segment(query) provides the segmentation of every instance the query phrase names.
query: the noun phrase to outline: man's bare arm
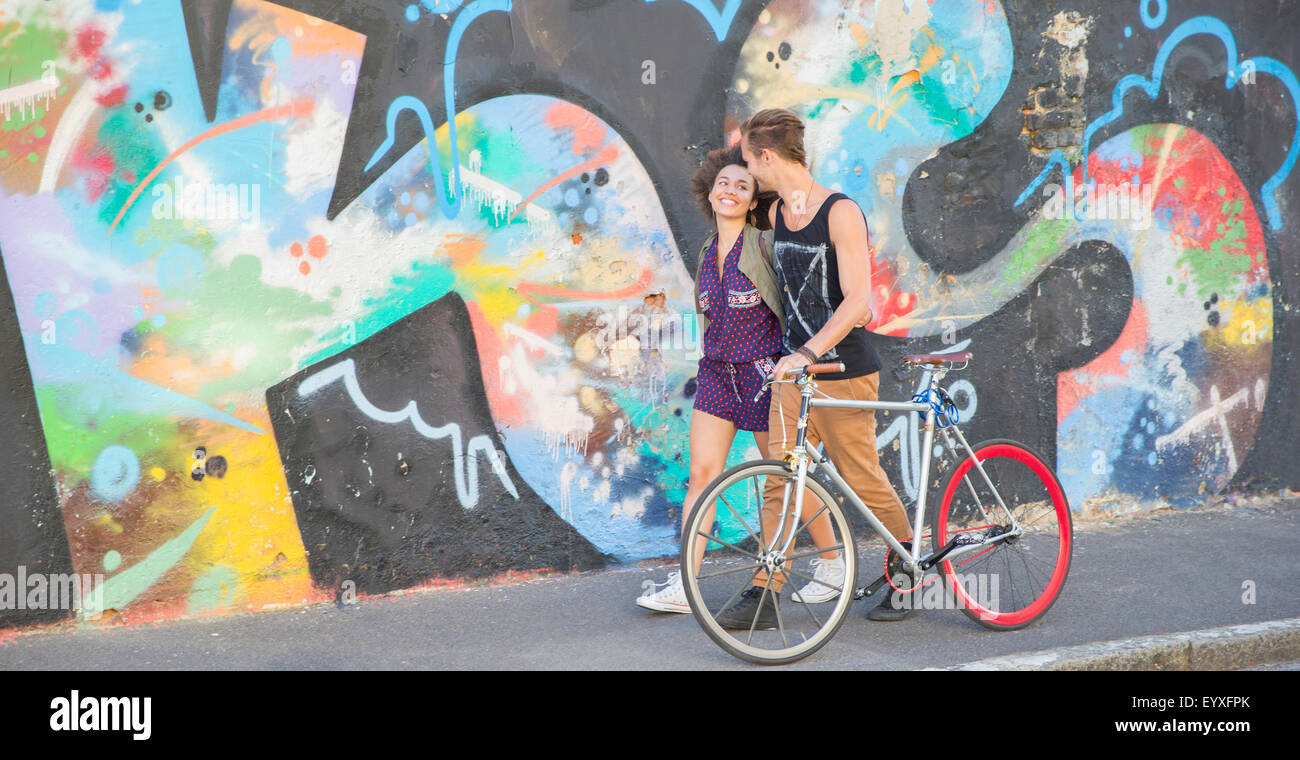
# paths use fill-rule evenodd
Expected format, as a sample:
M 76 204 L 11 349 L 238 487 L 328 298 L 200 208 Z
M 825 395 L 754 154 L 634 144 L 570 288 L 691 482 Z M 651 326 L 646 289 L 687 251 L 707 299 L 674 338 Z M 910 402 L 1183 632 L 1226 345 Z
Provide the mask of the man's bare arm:
M 853 201 L 841 198 L 831 209 L 829 216 L 829 232 L 836 254 L 840 286 L 845 299 L 827 322 L 805 345 L 820 357 L 845 338 L 854 327 L 866 324 L 870 319 L 870 302 L 871 284 L 867 229 L 862 213 Z

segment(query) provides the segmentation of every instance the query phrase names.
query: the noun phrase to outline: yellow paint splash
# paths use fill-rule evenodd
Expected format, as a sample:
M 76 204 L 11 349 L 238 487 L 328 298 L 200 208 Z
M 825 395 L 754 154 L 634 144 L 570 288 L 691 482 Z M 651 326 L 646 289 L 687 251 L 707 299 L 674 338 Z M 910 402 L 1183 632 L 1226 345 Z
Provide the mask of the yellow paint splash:
M 223 478 L 209 476 L 200 481 L 184 480 L 185 487 L 177 495 L 196 516 L 212 506 L 217 509 L 183 561 L 194 577 L 219 564 L 235 572 L 236 588 L 230 601 L 240 609 L 258 609 L 279 603 L 300 604 L 316 596 L 308 573 L 305 551 L 291 501 L 287 498 L 288 487 L 274 438 L 204 422 L 199 434 L 206 443 L 208 457 L 225 456 L 228 468 Z M 263 408 L 254 423 L 271 430 L 269 417 Z M 180 505 L 155 503 L 156 508 L 176 509 Z
M 934 67 L 943 56 L 944 49 L 936 45 L 931 44 L 919 62 L 919 70 L 922 74 Z
M 1221 301 L 1217 307 L 1224 319 L 1219 326 L 1208 331 L 1206 338 L 1207 348 L 1213 346 L 1228 346 L 1232 347 L 1273 343 L 1273 319 L 1271 298 L 1263 297 L 1252 301 L 1241 298 L 1231 301 Z

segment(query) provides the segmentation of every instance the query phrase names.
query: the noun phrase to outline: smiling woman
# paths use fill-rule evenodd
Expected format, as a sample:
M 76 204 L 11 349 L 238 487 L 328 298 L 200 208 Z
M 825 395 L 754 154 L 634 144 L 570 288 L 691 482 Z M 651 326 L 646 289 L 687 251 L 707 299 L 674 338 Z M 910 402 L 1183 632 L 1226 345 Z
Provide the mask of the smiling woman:
M 762 386 L 781 350 L 781 336 L 784 320 L 771 262 L 770 245 L 749 219 L 757 204 L 758 183 L 744 163 L 739 147 L 711 151 L 691 179 L 692 190 L 702 211 L 715 223 L 715 230 L 699 253 L 695 303 L 705 326 L 689 439 L 689 484 L 681 515 L 687 516 L 705 487 L 724 470 L 737 430 L 751 431 L 760 452 L 766 448 L 770 393 Z M 674 572 L 659 591 L 642 594 L 636 604 L 660 612 L 690 613 L 679 573 Z M 724 514 L 719 527 L 724 534 L 733 528 Z M 703 544 L 694 559 L 697 570 L 702 557 Z

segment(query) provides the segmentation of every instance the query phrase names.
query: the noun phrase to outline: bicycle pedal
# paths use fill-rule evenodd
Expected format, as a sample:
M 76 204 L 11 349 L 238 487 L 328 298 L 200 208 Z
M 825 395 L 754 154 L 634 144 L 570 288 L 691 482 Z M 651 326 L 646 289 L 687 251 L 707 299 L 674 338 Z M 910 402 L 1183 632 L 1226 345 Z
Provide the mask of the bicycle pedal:
M 883 574 L 870 584 L 866 586 L 858 588 L 854 594 L 854 600 L 858 600 L 872 596 L 873 594 L 887 583 L 887 579 Z

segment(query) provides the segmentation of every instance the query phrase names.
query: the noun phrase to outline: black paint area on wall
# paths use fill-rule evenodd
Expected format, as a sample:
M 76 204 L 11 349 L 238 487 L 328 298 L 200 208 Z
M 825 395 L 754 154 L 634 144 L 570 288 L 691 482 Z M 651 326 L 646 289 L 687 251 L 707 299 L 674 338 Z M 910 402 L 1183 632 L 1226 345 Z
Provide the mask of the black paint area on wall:
M 13 348 L 0 365 L 0 430 L 4 431 L 4 445 L 0 452 L 0 573 L 7 574 L 14 594 L 25 594 L 29 589 L 17 587 L 20 565 L 28 577 L 38 573 L 48 575 L 74 573 L 72 561 L 28 363 L 6 270 L 0 263 L 0 341 Z M 18 609 L 17 596 L 0 605 L 0 627 L 23 623 L 46 622 L 68 618 L 72 609 Z
M 350 579 L 360 591 L 375 593 L 412 586 L 435 578 L 479 578 L 508 571 L 595 569 L 607 559 L 535 493 L 512 466 L 493 422 L 483 384 L 469 315 L 461 298 L 454 292 L 418 310 L 348 350 L 312 366 L 267 390 L 266 398 L 313 580 L 319 588 L 336 589 Z

